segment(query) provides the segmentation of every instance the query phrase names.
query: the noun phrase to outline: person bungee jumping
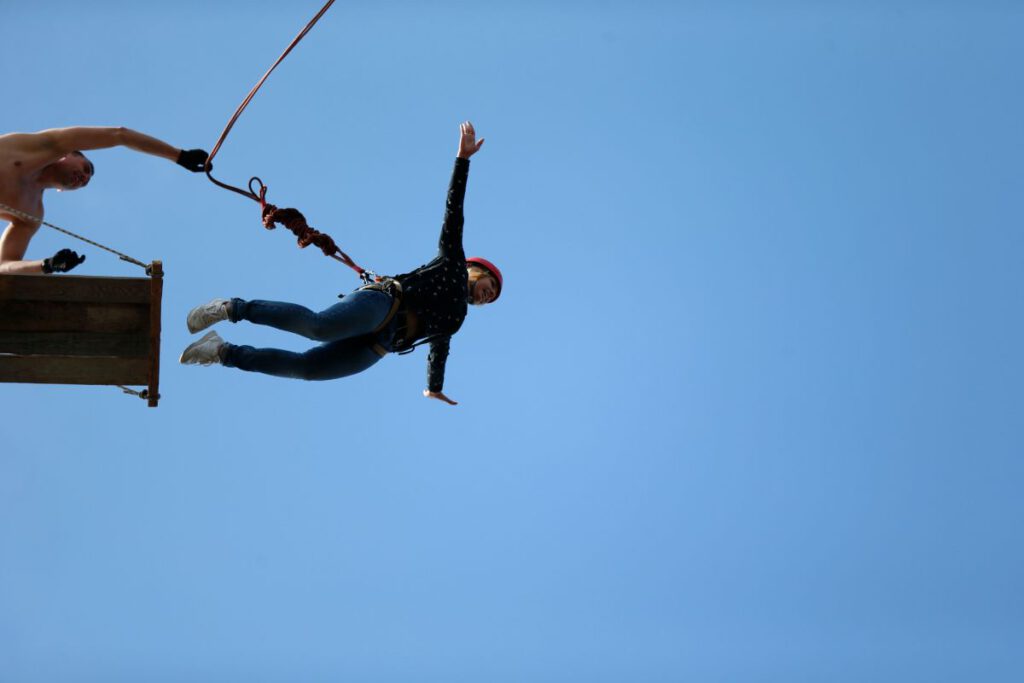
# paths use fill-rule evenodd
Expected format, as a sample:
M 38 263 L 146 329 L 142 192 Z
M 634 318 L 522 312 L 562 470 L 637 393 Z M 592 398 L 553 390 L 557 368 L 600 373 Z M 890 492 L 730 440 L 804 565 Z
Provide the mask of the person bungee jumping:
M 200 149 L 182 150 L 157 139 L 123 127 L 70 127 L 29 133 L 12 133 L 0 135 L 0 203 L 18 213 L 13 213 L 0 206 L 0 218 L 10 221 L 0 238 L 0 273 L 30 274 L 67 272 L 84 261 L 85 257 L 69 249 L 61 249 L 52 257 L 41 260 L 23 260 L 29 244 L 41 225 L 30 218 L 40 219 L 44 216 L 43 193 L 48 189 L 67 191 L 85 187 L 93 177 L 94 165 L 81 151 L 120 146 L 173 161 L 193 172 L 203 172 L 208 153 Z
M 213 330 L 186 348 L 179 359 L 182 364 L 221 365 L 283 377 L 310 380 L 336 379 L 365 371 L 389 352 L 404 353 L 429 342 L 428 383 L 424 396 L 456 405 L 442 390 L 451 337 L 459 330 L 467 314 L 468 304 L 485 305 L 498 299 L 504 282 L 500 270 L 486 258 L 466 258 L 463 247 L 463 208 L 470 158 L 483 146 L 484 138 L 478 140 L 471 122 L 461 123 L 459 148 L 449 188 L 437 257 L 410 273 L 383 278 L 343 296 L 342 301 L 318 313 L 297 304 L 261 300 L 215 299 L 191 310 L 186 322 L 193 334 L 225 319 L 232 322 L 247 321 L 294 333 L 323 343 L 300 354 L 276 348 L 258 348 L 227 343 Z

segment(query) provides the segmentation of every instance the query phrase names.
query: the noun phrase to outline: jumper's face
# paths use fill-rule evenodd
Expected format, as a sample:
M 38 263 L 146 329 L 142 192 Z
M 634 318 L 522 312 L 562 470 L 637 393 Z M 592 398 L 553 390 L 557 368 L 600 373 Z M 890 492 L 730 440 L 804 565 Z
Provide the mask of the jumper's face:
M 87 186 L 94 173 L 93 163 L 79 153 L 72 153 L 63 157 L 52 165 L 55 180 L 60 190 L 67 191 L 78 189 Z
M 497 296 L 499 291 L 499 285 L 493 275 L 485 274 L 474 279 L 471 276 L 469 285 L 471 302 L 475 305 L 482 305 L 492 303 Z

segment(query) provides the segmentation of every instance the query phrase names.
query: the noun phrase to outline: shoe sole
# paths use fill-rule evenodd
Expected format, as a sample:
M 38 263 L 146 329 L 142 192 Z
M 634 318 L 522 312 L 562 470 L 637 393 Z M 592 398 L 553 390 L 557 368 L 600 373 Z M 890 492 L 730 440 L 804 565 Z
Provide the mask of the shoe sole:
M 189 312 L 186 322 L 188 330 L 194 334 L 208 328 L 217 322 L 222 320 L 212 320 L 204 323 L 200 320 L 202 313 L 199 309 L 205 308 L 205 304 Z
M 215 331 L 211 331 L 195 342 L 194 342 L 185 348 L 179 357 L 179 364 L 189 364 L 206 365 L 215 364 L 216 361 L 203 362 L 197 361 L 188 361 L 185 359 L 188 354 L 200 346 L 210 341 L 215 338 L 220 338 Z
M 206 329 L 211 326 L 214 322 L 209 323 L 205 325 L 193 325 L 190 320 L 187 324 L 187 327 L 190 333 L 194 334 Z
M 227 319 L 226 315 L 209 321 L 204 323 L 200 320 L 203 316 L 203 310 L 210 304 L 204 304 L 191 310 L 187 316 L 186 324 L 190 332 L 194 334 L 208 328 L 217 323 Z

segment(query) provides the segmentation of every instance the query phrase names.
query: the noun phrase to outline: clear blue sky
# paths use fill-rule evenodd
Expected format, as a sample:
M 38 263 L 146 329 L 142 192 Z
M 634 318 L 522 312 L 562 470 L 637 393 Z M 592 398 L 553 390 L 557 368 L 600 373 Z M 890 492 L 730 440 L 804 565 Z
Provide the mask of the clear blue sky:
M 359 261 L 381 272 L 404 272 L 432 257 L 461 119 L 471 119 L 488 142 L 472 164 L 466 207 L 466 250 L 498 261 L 507 278 L 500 303 L 472 313 L 453 343 L 445 387 L 458 408 L 423 399 L 426 354 L 388 358 L 359 377 L 315 384 L 178 364 L 188 309 L 215 296 L 286 299 L 321 308 L 358 283 L 350 270 L 259 226 L 258 207 L 162 160 L 116 149 L 92 154 L 98 174 L 85 191 L 47 195 L 49 219 L 142 259 L 165 261 L 162 405 L 155 411 L 111 388 L 0 385 L 0 682 L 157 681 L 710 681 L 1012 681 L 1024 667 L 1022 508 L 1024 416 L 1021 303 L 1024 8 L 1013 2 L 368 3 L 339 1 L 259 94 L 216 160 L 220 177 L 239 183 L 260 174 L 277 204 L 297 206 Z M 125 125 L 184 147 L 209 147 L 249 88 L 321 2 L 0 2 L 4 133 L 71 125 Z M 245 323 L 219 330 L 228 341 L 305 348 L 306 341 Z M 136 275 L 134 268 L 88 248 L 82 275 Z M 29 248 L 36 259 L 75 243 L 47 230 Z

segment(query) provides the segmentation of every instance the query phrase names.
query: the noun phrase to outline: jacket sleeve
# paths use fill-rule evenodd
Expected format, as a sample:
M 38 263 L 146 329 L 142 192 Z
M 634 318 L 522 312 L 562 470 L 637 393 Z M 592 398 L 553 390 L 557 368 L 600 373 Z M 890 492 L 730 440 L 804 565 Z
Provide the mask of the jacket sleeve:
M 469 164 L 469 159 L 456 158 L 453 172 L 448 191 L 444 220 L 439 241 L 439 255 L 444 258 L 464 259 L 463 242 L 463 226 L 464 222 L 463 207 L 468 176 Z
M 428 389 L 432 392 L 439 392 L 443 391 L 444 376 L 446 361 L 449 354 L 450 342 L 451 336 L 444 336 L 430 341 L 430 351 L 427 358 L 428 364 Z

